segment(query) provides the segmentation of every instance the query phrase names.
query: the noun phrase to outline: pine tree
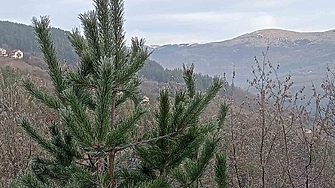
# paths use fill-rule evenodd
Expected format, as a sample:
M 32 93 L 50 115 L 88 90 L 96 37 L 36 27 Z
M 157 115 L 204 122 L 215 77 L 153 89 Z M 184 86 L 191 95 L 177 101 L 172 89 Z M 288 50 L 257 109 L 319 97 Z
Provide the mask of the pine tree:
M 212 83 L 205 93 L 197 92 L 195 86 L 194 65 L 187 67 L 184 66 L 184 78 L 186 85 L 185 90 L 178 90 L 174 93 L 173 100 L 170 99 L 170 93 L 167 89 L 160 91 L 160 104 L 159 109 L 156 115 L 157 125 L 155 129 L 150 133 L 150 137 L 164 137 L 156 141 L 136 147 L 136 153 L 139 158 L 140 164 L 133 168 L 123 169 L 118 174 L 123 181 L 120 187 L 133 187 L 141 183 L 164 179 L 168 182 L 172 182 L 172 186 L 183 187 L 198 187 L 199 180 L 204 174 L 210 161 L 214 155 L 219 141 L 222 134 L 220 131 L 226 116 L 228 105 L 222 105 L 218 116 L 211 121 L 201 122 L 200 117 L 203 111 L 221 89 L 223 84 L 223 80 L 219 78 L 214 78 Z M 218 154 L 216 180 L 221 188 L 226 186 L 226 173 L 225 158 Z M 164 136 L 171 135 L 168 137 Z
M 48 153 L 48 157 L 36 156 L 32 161 L 30 170 L 11 183 L 11 187 L 28 187 L 32 188 L 63 187 L 73 188 L 100 187 L 124 187 L 128 186 L 143 187 L 167 187 L 177 185 L 183 187 L 194 187 L 199 178 L 203 175 L 210 161 L 214 156 L 217 144 L 220 138 L 220 128 L 224 121 L 228 106 L 223 105 L 217 118 L 205 123 L 200 123 L 200 116 L 204 110 L 222 87 L 223 80 L 215 77 L 212 84 L 205 93 L 196 92 L 193 66 L 184 68 L 184 77 L 186 85 L 186 90 L 176 92 L 172 103 L 167 89 L 160 92 L 160 107 L 157 114 L 157 127 L 140 140 L 131 137 L 136 131 L 136 124 L 146 111 L 141 102 L 141 97 L 138 88 L 141 82 L 136 73 L 143 67 L 150 54 L 146 47 L 144 39 L 132 38 L 130 50 L 125 46 L 125 36 L 123 28 L 124 20 L 124 2 L 120 0 L 94 0 L 95 10 L 79 15 L 84 31 L 84 37 L 77 28 L 69 35 L 69 39 L 80 59 L 80 63 L 76 69 L 68 69 L 58 61 L 55 49 L 51 39 L 49 18 L 44 16 L 39 19 L 33 18 L 32 24 L 49 70 L 49 75 L 54 87 L 54 93 L 49 93 L 36 87 L 29 79 L 24 82 L 24 87 L 42 103 L 58 112 L 60 118 L 49 126 L 49 135 L 42 135 L 28 119 L 23 118 L 21 124 L 25 131 Z M 134 167 L 135 171 L 122 165 L 131 148 L 135 148 L 136 156 L 141 162 Z M 118 109 L 127 101 L 132 101 L 134 109 L 129 110 L 133 113 L 127 117 L 118 113 Z

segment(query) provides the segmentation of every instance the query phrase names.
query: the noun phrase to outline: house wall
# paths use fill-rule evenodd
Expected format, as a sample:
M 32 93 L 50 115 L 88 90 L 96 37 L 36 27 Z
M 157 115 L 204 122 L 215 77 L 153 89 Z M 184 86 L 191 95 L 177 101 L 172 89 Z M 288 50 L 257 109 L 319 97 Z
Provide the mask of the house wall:
M 4 49 L 0 48 L 0 56 L 7 56 L 7 51 Z
M 20 51 L 16 51 L 16 52 L 11 54 L 12 59 L 13 58 L 22 59 L 24 54 L 22 54 L 24 53 Z

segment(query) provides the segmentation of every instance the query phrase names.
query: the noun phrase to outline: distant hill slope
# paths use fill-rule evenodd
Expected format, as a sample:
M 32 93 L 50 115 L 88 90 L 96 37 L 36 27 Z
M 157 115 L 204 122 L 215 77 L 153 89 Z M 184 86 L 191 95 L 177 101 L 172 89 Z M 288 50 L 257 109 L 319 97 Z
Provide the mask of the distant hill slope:
M 246 86 L 246 80 L 252 78 L 251 72 L 251 68 L 254 64 L 254 56 L 258 56 L 259 59 L 262 59 L 262 52 L 266 51 L 266 46 L 271 47 L 267 57 L 275 64 L 279 63 L 281 67 L 280 71 L 281 75 L 291 73 L 296 82 L 303 84 L 309 84 L 311 79 L 320 81 L 325 72 L 327 64 L 334 65 L 335 59 L 335 30 L 320 32 L 303 33 L 276 29 L 258 30 L 257 31 L 240 36 L 233 39 L 220 42 L 216 42 L 204 44 L 191 44 L 167 45 L 156 47 L 150 58 L 166 67 L 172 69 L 181 66 L 182 63 L 190 63 L 194 62 L 196 66 L 196 70 L 204 74 L 215 75 L 213 74 L 223 75 L 225 71 L 228 77 L 231 75 L 233 70 L 236 70 L 236 84 L 242 86 Z
M 47 71 L 47 67 L 45 63 L 41 58 L 42 57 L 37 57 L 31 54 L 30 52 L 25 55 L 30 58 L 17 59 L 6 57 L 0 57 L 0 67 L 4 68 L 9 67 L 19 70 L 21 73 L 25 73 L 29 74 L 34 77 L 44 79 L 42 80 L 48 79 Z M 145 66 L 140 70 L 138 74 L 147 81 L 151 81 L 159 83 L 164 85 L 169 83 L 176 84 L 180 84 L 184 83 L 182 73 L 182 69 L 176 69 L 172 70 L 164 69 L 161 65 L 156 62 L 151 60 L 147 60 Z M 197 87 L 200 90 L 204 90 L 208 88 L 212 80 L 212 77 L 198 73 L 196 73 Z M 229 90 L 229 84 L 227 83 L 225 84 L 226 90 Z
M 42 69 L 46 69 L 46 65 L 42 62 L 42 57 L 39 57 L 40 55 L 39 45 L 38 44 L 32 27 L 22 24 L 5 21 L 0 21 L 0 47 L 4 47 L 8 49 L 20 49 L 25 52 L 24 61 L 34 68 L 38 67 Z M 152 80 L 161 83 L 166 83 L 171 82 L 182 83 L 183 81 L 181 67 L 182 67 L 181 63 L 175 70 L 168 70 L 164 69 L 161 65 L 154 61 L 149 60 L 145 66 L 139 73 L 148 80 Z M 72 47 L 67 37 L 68 32 L 60 29 L 52 28 L 51 31 L 57 54 L 58 59 L 66 60 L 70 64 L 78 61 L 78 57 L 74 52 Z M 198 82 L 199 89 L 203 90 L 208 87 L 212 79 L 210 76 L 200 74 L 196 74 Z M 24 64 L 23 61 L 16 61 L 7 59 L 6 64 L 9 62 L 16 62 L 15 66 L 19 64 Z M 4 63 L 6 59 L 2 59 L 1 62 Z
M 6 50 L 19 49 L 25 52 L 40 53 L 39 46 L 35 37 L 34 31 L 32 27 L 22 24 L 14 23 L 6 21 L 0 21 L 0 47 L 8 48 Z M 78 58 L 73 49 L 67 37 L 68 32 L 60 29 L 52 28 L 51 30 L 52 36 L 58 56 L 60 59 L 68 61 L 70 63 L 77 62 Z

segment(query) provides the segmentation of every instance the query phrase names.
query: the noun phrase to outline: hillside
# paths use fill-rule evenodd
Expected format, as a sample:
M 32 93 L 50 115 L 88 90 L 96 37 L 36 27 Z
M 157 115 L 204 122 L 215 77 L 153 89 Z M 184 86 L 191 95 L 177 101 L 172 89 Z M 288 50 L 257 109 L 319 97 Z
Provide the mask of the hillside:
M 182 69 L 178 68 L 173 70 L 165 69 L 158 63 L 151 60 L 147 60 L 146 64 L 138 73 L 141 78 L 142 76 L 143 82 L 141 87 L 142 91 L 145 95 L 157 96 L 159 92 L 159 89 L 170 84 L 183 84 L 184 82 L 182 75 Z M 37 56 L 35 56 L 31 53 L 26 53 L 25 58 L 21 60 L 7 57 L 0 57 L 0 68 L 5 68 L 9 67 L 15 70 L 17 70 L 24 75 L 30 75 L 30 77 L 36 81 L 40 82 L 41 80 L 45 83 L 49 84 L 49 77 L 47 73 L 47 67 L 42 58 Z M 197 87 L 199 90 L 203 90 L 207 89 L 212 81 L 212 77 L 200 73 L 196 73 L 195 75 L 197 82 Z M 230 91 L 230 87 L 228 83 L 226 83 L 225 88 L 225 94 Z M 241 90 L 240 93 L 244 93 Z
M 313 80 L 319 83 L 322 79 L 322 76 L 326 69 L 327 64 L 334 65 L 335 57 L 335 30 L 320 32 L 303 33 L 276 29 L 267 29 L 245 34 L 230 40 L 203 44 L 191 44 L 167 45 L 156 47 L 151 57 L 154 60 L 160 63 L 165 67 L 170 68 L 180 67 L 181 63 L 190 63 L 194 62 L 196 66 L 196 70 L 205 74 L 213 75 L 217 74 L 222 75 L 226 72 L 228 78 L 235 69 L 236 73 L 236 84 L 242 86 L 246 86 L 246 80 L 252 78 L 251 70 L 254 63 L 254 56 L 258 56 L 258 59 L 262 59 L 262 52 L 266 51 L 267 46 L 269 46 L 268 58 L 274 64 L 279 63 L 281 67 L 280 71 L 280 75 L 291 74 L 296 82 L 302 84 L 306 84 Z
M 36 40 L 33 28 L 29 26 L 22 24 L 5 21 L 0 21 L 0 47 L 8 49 L 6 50 L 19 49 L 24 52 L 28 52 L 35 53 L 35 55 L 39 54 L 40 52 L 39 46 Z M 57 54 L 60 59 L 68 61 L 70 63 L 74 63 L 78 61 L 78 58 L 73 49 L 67 37 L 68 31 L 60 30 L 62 29 L 52 28 L 51 31 L 52 36 L 56 50 Z
M 37 81 L 37 80 L 41 80 L 45 81 L 50 79 L 49 78 L 46 70 L 40 67 L 30 63 L 23 60 L 16 59 L 5 57 L 0 57 L 0 68 L 5 68 L 9 67 L 20 72 L 21 73 L 25 75 L 30 75 L 30 77 Z

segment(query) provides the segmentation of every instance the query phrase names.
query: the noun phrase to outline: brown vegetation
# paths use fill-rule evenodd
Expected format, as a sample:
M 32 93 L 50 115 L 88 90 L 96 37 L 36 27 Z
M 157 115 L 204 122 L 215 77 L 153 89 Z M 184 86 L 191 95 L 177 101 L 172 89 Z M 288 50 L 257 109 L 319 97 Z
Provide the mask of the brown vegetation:
M 312 98 L 306 100 L 304 93 L 309 91 L 304 91 L 304 88 L 294 93 L 291 89 L 293 83 L 289 75 L 284 79 L 279 79 L 277 72 L 280 66 L 273 66 L 264 53 L 262 61 L 255 59 L 256 65 L 253 69 L 254 78 L 248 84 L 257 91 L 256 97 L 248 97 L 244 103 L 238 106 L 234 105 L 233 96 L 231 99 L 232 106 L 230 116 L 226 125 L 226 139 L 223 144 L 230 160 L 230 183 L 231 187 L 244 187 L 248 186 L 259 187 L 334 187 L 335 185 L 333 180 L 334 156 L 331 151 L 335 146 L 330 136 L 324 132 L 323 121 L 334 115 L 328 113 L 322 120 L 319 111 L 321 106 L 320 101 L 321 95 L 315 92 Z M 329 81 L 326 85 L 330 86 Z M 302 104 L 301 101 L 307 101 Z
M 220 149 L 225 151 L 228 157 L 229 171 L 229 181 L 230 187 L 335 187 L 335 167 L 334 142 L 335 130 L 334 126 L 335 100 L 335 75 L 329 68 L 327 77 L 322 85 L 323 93 L 319 93 L 315 90 L 307 91 L 304 87 L 296 91 L 292 91 L 293 84 L 290 75 L 283 79 L 277 75 L 279 66 L 274 65 L 266 58 L 268 54 L 264 53 L 261 61 L 255 60 L 255 66 L 252 71 L 254 78 L 249 81 L 250 87 L 257 91 L 255 96 L 247 96 L 244 101 L 236 100 L 234 91 L 227 99 L 217 97 L 217 101 L 230 100 L 230 112 L 225 125 L 225 136 Z M 26 169 L 32 156 L 36 154 L 41 154 L 37 146 L 33 144 L 31 140 L 18 126 L 16 121 L 19 117 L 26 116 L 34 120 L 37 125 L 42 125 L 46 121 L 51 121 L 54 117 L 27 94 L 23 90 L 17 81 L 18 77 L 8 77 L 2 72 L 0 76 L 1 83 L 0 88 L 0 136 L 1 148 L 0 158 L 2 162 L 0 168 L 0 175 L 2 187 L 6 185 L 8 179 L 15 178 Z M 141 86 L 145 95 L 150 96 L 150 102 L 149 106 L 153 112 L 156 106 L 155 98 L 159 86 L 156 82 L 148 81 Z M 148 115 L 140 121 L 139 128 L 145 132 L 146 128 L 152 124 L 153 117 Z M 22 61 L 2 63 L 23 70 L 25 66 L 29 70 L 38 70 L 39 75 L 44 71 L 37 68 L 30 69 L 28 65 L 14 64 Z M 217 108 L 214 102 L 206 112 L 205 120 L 213 116 L 213 109 Z M 311 98 L 305 98 L 307 92 L 313 92 Z M 122 113 L 127 113 L 127 106 L 125 106 Z M 200 180 L 205 183 L 206 179 Z M 42 131 L 46 128 L 40 127 Z
M 51 112 L 41 105 L 29 94 L 21 87 L 20 82 L 22 73 L 8 68 L 0 68 L 0 143 L 0 161 L 1 159 L 0 168 L 0 187 L 6 187 L 8 180 L 16 177 L 27 169 L 29 163 L 33 156 L 37 154 L 42 154 L 39 149 L 30 138 L 21 128 L 18 124 L 19 119 L 23 117 L 28 117 L 33 120 L 36 124 L 40 126 L 39 129 L 42 131 L 47 128 L 42 127 L 43 124 L 49 122 L 54 118 Z

